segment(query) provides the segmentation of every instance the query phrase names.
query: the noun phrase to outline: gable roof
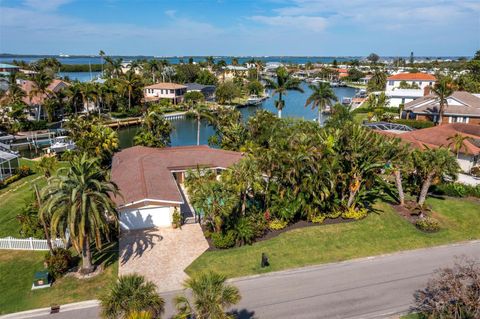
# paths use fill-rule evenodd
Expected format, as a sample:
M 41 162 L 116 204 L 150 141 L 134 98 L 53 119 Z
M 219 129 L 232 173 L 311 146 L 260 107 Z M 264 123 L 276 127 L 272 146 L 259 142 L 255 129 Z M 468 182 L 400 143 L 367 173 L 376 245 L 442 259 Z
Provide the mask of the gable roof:
M 150 201 L 168 203 L 183 203 L 183 199 L 173 175 L 172 171 L 178 170 L 183 171 L 197 167 L 222 168 L 227 168 L 241 159 L 242 153 L 211 148 L 206 146 L 194 146 L 159 148 L 153 148 L 137 146 L 122 150 L 114 155 L 112 166 L 112 181 L 117 184 L 123 197 L 113 197 L 114 202 L 120 207 L 143 201 Z
M 412 80 L 435 81 L 437 80 L 435 76 L 430 74 L 417 72 L 419 73 L 401 73 L 394 75 L 388 77 L 387 80 L 394 81 L 407 81 Z
M 449 102 L 445 109 L 444 115 L 461 115 L 480 116 L 480 97 L 464 91 L 456 91 L 448 97 L 447 101 Z M 419 98 L 405 104 L 404 110 L 419 113 L 438 114 L 439 110 L 439 99 L 433 94 Z
M 382 134 L 396 137 L 401 139 L 406 142 L 410 143 L 414 147 L 420 149 L 430 148 L 447 147 L 454 151 L 454 148 L 449 138 L 457 134 L 468 137 L 464 142 L 464 147 L 459 152 L 472 155 L 480 155 L 480 148 L 475 140 L 480 142 L 480 126 L 460 123 L 452 123 L 450 124 L 442 125 L 408 132 L 400 134 L 396 134 L 383 131 L 376 131 Z
M 37 95 L 30 97 L 31 92 L 35 86 L 35 82 L 28 80 L 20 80 L 20 86 L 26 95 L 22 100 L 28 105 L 38 105 L 42 104 L 47 97 L 46 93 L 42 95 Z M 54 79 L 47 88 L 47 91 L 55 92 L 55 93 L 66 87 L 70 85 L 70 84 L 62 80 Z

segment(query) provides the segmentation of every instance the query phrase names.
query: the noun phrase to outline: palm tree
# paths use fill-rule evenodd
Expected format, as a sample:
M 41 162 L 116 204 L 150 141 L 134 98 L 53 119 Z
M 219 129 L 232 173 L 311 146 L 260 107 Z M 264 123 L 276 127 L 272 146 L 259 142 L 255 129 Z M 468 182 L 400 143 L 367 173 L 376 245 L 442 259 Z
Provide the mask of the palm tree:
M 43 173 L 45 178 L 50 178 L 52 174 L 58 163 L 56 157 L 52 156 L 43 156 L 37 164 L 37 167 L 39 171 Z
M 385 89 L 387 76 L 385 72 L 381 70 L 377 69 L 373 73 L 372 77 L 368 83 L 368 88 L 367 88 L 369 92 L 379 91 L 383 91 Z
M 101 57 L 101 61 L 102 73 L 102 78 L 103 76 L 104 69 L 103 71 L 104 66 L 104 62 L 105 52 L 102 50 L 99 51 L 99 56 Z
M 142 127 L 134 138 L 134 144 L 152 147 L 165 147 L 170 145 L 170 134 L 172 130 L 172 126 L 170 122 L 164 118 L 162 114 L 152 111 L 147 114 L 144 119 Z
M 415 150 L 412 154 L 412 164 L 416 175 L 418 175 L 422 182 L 420 192 L 417 198 L 417 203 L 420 207 L 424 205 L 430 186 L 435 178 L 441 178 L 445 176 L 455 180 L 459 170 L 459 166 L 457 161 L 448 148 L 441 148 L 433 149 L 427 148 L 424 150 Z
M 40 71 L 33 77 L 33 81 L 34 85 L 31 91 L 30 92 L 30 100 L 34 97 L 38 96 L 43 98 L 44 97 L 48 97 L 51 92 L 48 88 L 50 84 L 51 84 L 53 79 L 46 73 L 42 71 Z M 40 120 L 41 110 L 41 106 L 39 106 L 37 119 Z
M 124 78 L 122 80 L 122 84 L 127 92 L 128 96 L 128 108 L 131 109 L 131 105 L 132 95 L 134 90 L 141 85 L 141 79 L 131 70 L 126 73 Z
M 204 104 L 200 103 L 201 104 L 194 104 L 189 111 L 192 115 L 194 115 L 197 121 L 197 145 L 200 145 L 200 134 L 201 120 L 204 119 L 208 120 L 211 124 L 214 120 L 214 119 L 210 110 L 208 106 Z
M 82 90 L 82 84 L 78 83 L 72 83 L 72 85 L 68 86 L 66 90 L 65 91 L 67 98 L 67 103 L 73 108 L 74 114 L 78 114 L 78 108 L 79 102 L 84 104 L 84 96 Z
M 106 294 L 100 297 L 101 309 L 101 314 L 103 318 L 113 319 L 120 318 L 159 318 L 164 311 L 164 300 L 158 294 L 156 285 L 150 281 L 146 281 L 143 276 L 136 274 L 129 274 L 131 275 L 120 276 L 116 282 L 110 287 Z M 143 312 L 143 317 L 138 314 Z
M 6 103 L 9 104 L 13 104 L 22 102 L 23 98 L 26 96 L 25 92 L 20 86 L 17 82 L 17 73 L 10 73 L 8 87 L 8 92 L 6 95 Z
M 110 234 L 111 224 L 118 224 L 118 216 L 113 202 L 110 195 L 117 196 L 119 192 L 117 186 L 108 180 L 108 178 L 100 168 L 96 158 L 91 158 L 85 153 L 80 156 L 75 156 L 70 163 L 70 167 L 65 167 L 58 169 L 57 174 L 49 179 L 49 184 L 41 190 L 41 194 L 44 201 L 40 210 L 41 217 L 51 221 L 51 231 L 52 237 L 59 233 L 65 240 L 68 232 L 73 246 L 82 256 L 82 263 L 81 272 L 88 273 L 93 271 L 91 249 L 91 245 L 94 240 L 97 249 L 101 249 L 103 236 Z
M 460 134 L 456 133 L 456 134 L 446 139 L 450 141 L 451 142 L 447 145 L 450 147 L 454 147 L 453 148 L 457 158 L 458 159 L 460 151 L 463 149 L 467 148 L 466 147 L 465 141 L 468 140 L 468 136 L 464 136 Z
M 156 72 L 160 71 L 160 65 L 157 59 L 152 59 L 147 62 L 147 66 L 152 75 L 152 82 L 155 83 L 156 83 L 156 78 L 155 76 Z
M 285 106 L 285 103 L 283 99 L 283 95 L 289 90 L 299 91 L 303 93 L 304 92 L 300 85 L 300 80 L 292 77 L 290 73 L 285 68 L 281 67 L 277 69 L 276 76 L 276 81 L 267 78 L 265 79 L 266 83 L 266 88 L 272 89 L 274 90 L 274 94 L 278 94 L 278 100 L 274 102 L 276 107 L 278 111 L 278 117 L 281 118 L 282 110 Z
M 178 313 L 174 318 L 179 319 L 194 318 L 199 319 L 216 319 L 231 318 L 225 313 L 227 308 L 238 303 L 241 298 L 238 288 L 232 285 L 226 283 L 226 276 L 212 272 L 207 272 L 196 277 L 187 279 L 184 284 L 185 289 L 191 290 L 191 302 L 185 294 L 177 296 L 174 300 Z
M 436 84 L 431 88 L 432 92 L 436 95 L 439 103 L 439 108 L 437 124 L 441 125 L 443 121 L 443 117 L 446 107 L 448 107 L 448 98 L 454 91 L 453 84 L 453 80 L 449 77 L 444 76 L 440 78 Z
M 332 104 L 332 101 L 336 101 L 338 100 L 334 92 L 328 83 L 324 82 L 320 82 L 316 85 L 312 84 L 308 87 L 312 90 L 312 94 L 308 97 L 306 101 L 305 106 L 306 107 L 311 104 L 313 109 L 317 108 L 318 112 L 318 122 L 321 126 L 321 115 L 323 111 L 325 111 L 327 106 Z

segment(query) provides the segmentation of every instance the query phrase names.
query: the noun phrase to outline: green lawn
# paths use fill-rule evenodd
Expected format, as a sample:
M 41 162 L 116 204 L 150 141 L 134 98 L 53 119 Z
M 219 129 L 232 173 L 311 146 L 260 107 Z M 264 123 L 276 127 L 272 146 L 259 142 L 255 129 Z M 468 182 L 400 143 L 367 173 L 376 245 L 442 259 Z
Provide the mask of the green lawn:
M 10 236 L 15 237 L 19 237 L 19 232 L 20 226 L 15 217 L 29 204 L 34 200 L 34 192 L 32 187 L 32 183 L 36 183 L 41 188 L 46 182 L 40 174 L 36 173 L 17 181 L 0 190 L 0 238 Z M 32 168 L 36 172 L 35 161 L 21 158 L 20 163 L 22 165 L 26 165 Z
M 0 315 L 8 313 L 43 307 L 48 307 L 53 304 L 62 304 L 97 298 L 104 290 L 107 286 L 116 280 L 118 271 L 118 259 L 116 256 L 117 247 L 113 247 L 114 250 L 104 272 L 94 278 L 81 280 L 71 277 L 65 277 L 56 282 L 52 287 L 33 291 L 31 289 L 33 277 L 35 272 L 43 269 L 43 257 L 46 252 L 0 250 L 0 287 L 4 287 L 0 291 Z
M 372 213 L 365 219 L 357 222 L 304 228 L 290 231 L 282 234 L 270 240 L 256 243 L 252 245 L 228 250 L 206 252 L 191 264 L 186 270 L 189 276 L 207 270 L 211 270 L 223 273 L 229 277 L 235 277 L 262 273 L 322 263 L 341 261 L 349 259 L 449 243 L 480 238 L 480 202 L 466 199 L 432 199 L 427 200 L 438 214 L 436 217 L 441 221 L 442 230 L 434 234 L 428 234 L 420 232 L 411 224 L 396 214 L 390 206 L 385 203 L 376 204 L 379 213 Z M 262 251 L 268 254 L 271 266 L 266 269 L 260 269 L 260 260 Z

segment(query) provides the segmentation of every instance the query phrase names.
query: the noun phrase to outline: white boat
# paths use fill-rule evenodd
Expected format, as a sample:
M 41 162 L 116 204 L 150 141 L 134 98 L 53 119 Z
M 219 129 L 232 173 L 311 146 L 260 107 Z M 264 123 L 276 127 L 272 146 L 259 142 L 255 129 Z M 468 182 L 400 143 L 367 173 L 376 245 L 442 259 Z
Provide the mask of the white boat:
M 251 95 L 247 100 L 246 105 L 257 105 L 261 103 L 266 98 L 255 95 Z
M 61 153 L 70 150 L 74 150 L 76 146 L 75 145 L 73 141 L 71 141 L 69 137 L 65 136 L 57 136 L 53 141 L 52 145 L 48 148 L 47 149 L 47 153 Z
M 70 57 L 70 55 L 62 53 L 61 54 L 60 52 L 59 57 L 66 58 Z

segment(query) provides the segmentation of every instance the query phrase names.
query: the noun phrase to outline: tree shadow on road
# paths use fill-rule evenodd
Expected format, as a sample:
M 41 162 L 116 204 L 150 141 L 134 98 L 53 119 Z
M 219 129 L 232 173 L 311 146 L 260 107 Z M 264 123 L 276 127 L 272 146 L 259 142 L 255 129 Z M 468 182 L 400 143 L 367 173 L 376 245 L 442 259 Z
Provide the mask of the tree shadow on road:
M 250 311 L 247 309 L 235 309 L 231 311 L 230 310 L 229 314 L 233 315 L 234 318 L 239 319 L 256 319 L 254 311 Z
M 121 266 L 128 262 L 132 258 L 137 258 L 142 256 L 144 252 L 153 248 L 157 242 L 161 241 L 164 238 L 157 233 L 156 234 L 157 228 L 151 229 L 139 230 L 123 232 L 120 238 L 120 260 Z

